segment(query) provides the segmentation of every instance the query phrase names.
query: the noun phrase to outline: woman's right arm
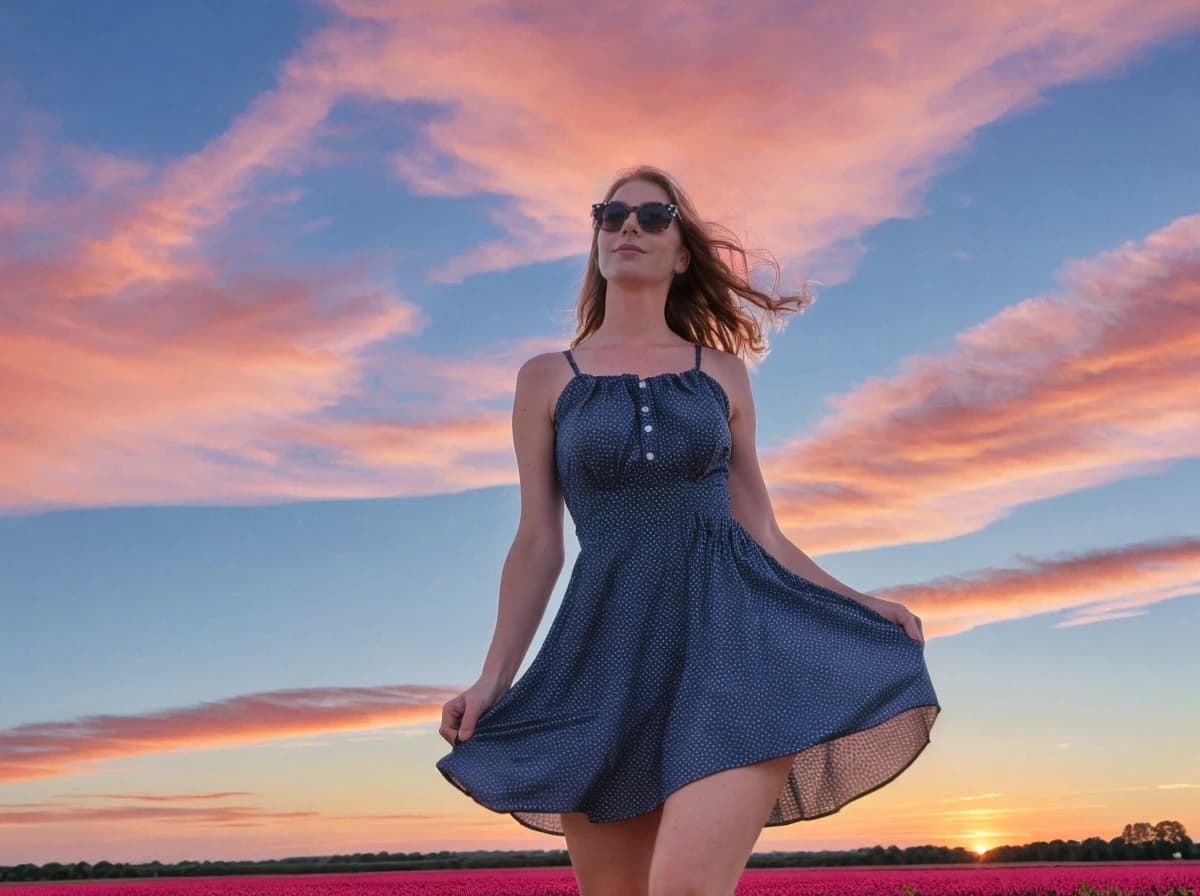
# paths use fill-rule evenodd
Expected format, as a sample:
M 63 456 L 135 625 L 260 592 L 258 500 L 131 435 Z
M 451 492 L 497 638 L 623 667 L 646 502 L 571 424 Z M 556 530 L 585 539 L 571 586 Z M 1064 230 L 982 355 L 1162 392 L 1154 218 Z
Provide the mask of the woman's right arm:
M 520 516 L 517 532 L 502 569 L 495 629 L 478 681 L 444 707 L 442 733 L 450 742 L 460 727 L 465 741 L 474 727 L 475 720 L 509 688 L 537 630 L 564 564 L 563 523 L 564 503 L 554 467 L 554 429 L 550 405 L 562 377 L 554 354 L 543 354 L 527 360 L 518 371 L 512 414 L 512 432 L 520 482 Z M 561 352 L 556 359 L 562 364 Z

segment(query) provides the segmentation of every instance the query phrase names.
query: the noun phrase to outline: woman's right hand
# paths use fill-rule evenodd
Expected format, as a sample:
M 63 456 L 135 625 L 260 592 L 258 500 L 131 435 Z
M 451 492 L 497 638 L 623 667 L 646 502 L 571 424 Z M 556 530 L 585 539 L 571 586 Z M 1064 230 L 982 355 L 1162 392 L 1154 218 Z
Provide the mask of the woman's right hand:
M 510 687 L 503 683 L 481 679 L 467 689 L 443 705 L 442 720 L 438 733 L 453 746 L 458 742 L 467 740 L 472 734 L 478 718 L 497 702 Z

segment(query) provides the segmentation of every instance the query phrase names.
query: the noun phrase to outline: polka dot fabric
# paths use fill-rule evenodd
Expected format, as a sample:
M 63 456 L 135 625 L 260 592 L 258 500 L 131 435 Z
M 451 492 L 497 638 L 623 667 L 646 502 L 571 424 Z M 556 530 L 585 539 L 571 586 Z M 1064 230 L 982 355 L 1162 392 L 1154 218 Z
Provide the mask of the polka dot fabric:
M 580 546 L 564 595 L 543 643 L 526 671 L 479 719 L 472 735 L 435 763 L 447 780 L 478 803 L 539 832 L 562 835 L 561 812 L 585 812 L 592 822 L 616 821 L 652 811 L 681 786 L 715 772 L 787 754 L 798 755 L 765 825 L 776 826 L 827 815 L 897 777 L 926 747 L 939 707 L 920 644 L 883 616 L 846 596 L 793 573 L 768 554 L 732 516 L 727 478 L 731 444 L 728 397 L 718 381 L 701 369 L 701 345 L 696 345 L 696 366 L 680 373 L 595 375 L 580 371 L 569 349 L 563 353 L 575 372 L 554 406 L 556 470 Z

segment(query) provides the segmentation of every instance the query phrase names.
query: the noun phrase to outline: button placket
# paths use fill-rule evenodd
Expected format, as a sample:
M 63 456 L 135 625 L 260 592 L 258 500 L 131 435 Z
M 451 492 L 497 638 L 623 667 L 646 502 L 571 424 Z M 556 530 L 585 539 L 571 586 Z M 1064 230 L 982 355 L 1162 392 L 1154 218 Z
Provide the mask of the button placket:
M 647 461 L 653 461 L 655 457 L 653 450 L 653 437 L 648 438 L 643 434 L 642 442 L 645 449 L 644 456 Z M 652 424 L 644 423 L 642 427 L 644 433 L 650 433 L 654 430 Z M 641 412 L 644 414 L 649 414 L 650 410 L 649 404 L 641 404 Z M 640 389 L 646 390 L 648 385 L 646 380 L 639 380 L 638 385 Z M 646 398 L 643 400 L 647 401 L 650 399 Z

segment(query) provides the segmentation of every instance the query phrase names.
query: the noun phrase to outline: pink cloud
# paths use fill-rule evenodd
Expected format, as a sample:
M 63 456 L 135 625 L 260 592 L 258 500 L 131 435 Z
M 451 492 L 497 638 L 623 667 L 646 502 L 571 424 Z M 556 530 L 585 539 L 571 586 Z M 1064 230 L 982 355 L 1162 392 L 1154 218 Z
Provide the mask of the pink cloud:
M 171 802 L 208 801 L 228 798 L 235 796 L 253 796 L 253 792 L 243 791 L 216 791 L 218 792 L 187 794 L 129 794 L 113 793 L 79 794 L 74 796 L 91 799 L 126 800 L 140 802 Z M 12 808 L 8 805 L 0 808 Z
M 84 822 L 128 822 L 132 821 L 208 823 L 225 827 L 242 827 L 259 826 L 275 821 L 290 821 L 318 817 L 320 813 L 313 811 L 269 811 L 249 806 L 228 805 L 208 807 L 157 806 L 113 807 L 64 806 L 44 809 L 14 810 L 0 805 L 0 826 L 22 826 L 36 824 L 61 824 Z
M 878 590 L 876 595 L 901 602 L 922 618 L 924 634 L 930 638 L 956 634 L 984 624 L 1024 618 L 1044 613 L 1070 611 L 1070 615 L 1056 627 L 1065 627 L 1145 614 L 1147 605 L 1200 592 L 1200 538 L 1179 538 L 1040 560 L 1026 559 L 1022 568 L 993 568 L 918 584 L 901 585 Z
M 67 722 L 32 723 L 0 731 L 0 783 L 76 774 L 88 763 L 130 756 L 240 745 L 285 737 L 378 728 L 383 726 L 428 721 L 456 691 L 420 686 L 393 685 L 376 687 L 330 687 L 259 692 L 191 706 L 131 715 L 94 715 Z
M 1193 248 L 1200 242 L 1200 216 L 1191 216 L 1093 259 L 1069 263 L 1059 292 L 1022 301 L 960 335 L 953 351 L 907 358 L 896 375 L 874 378 L 854 392 L 830 399 L 835 411 L 815 431 L 763 452 L 762 464 L 781 526 L 799 533 L 806 548 L 821 552 L 940 540 L 980 530 L 1021 504 L 1163 469 L 1200 451 L 1200 419 L 1195 400 L 1196 359 L 1200 350 L 1200 263 Z
M 975 130 L 1040 101 L 1043 90 L 1110 72 L 1154 44 L 1200 24 L 1200 10 L 1188 0 L 1092 3 L 1068 7 L 1039 0 L 987 5 L 944 1 L 912 6 L 871 0 L 844 9 L 784 2 L 681 6 L 625 3 L 590 6 L 464 2 L 429 7 L 364 0 L 326 0 L 346 21 L 331 28 L 318 53 L 298 54 L 295 67 L 309 79 L 378 101 L 435 103 L 442 110 L 393 159 L 395 170 L 417 193 L 440 196 L 497 195 L 503 205 L 491 218 L 504 236 L 465 249 L 430 273 L 434 279 L 457 280 L 479 273 L 582 253 L 590 235 L 586 211 L 614 170 L 648 159 L 680 174 L 709 216 L 753 231 L 751 242 L 768 245 L 795 270 L 822 262 L 824 282 L 846 275 L 861 250 L 851 245 L 871 224 L 920 212 L 920 193 L 949 157 L 964 150 Z
M 508 412 L 474 405 L 508 398 L 520 354 L 502 350 L 490 360 L 447 360 L 381 348 L 386 339 L 419 333 L 426 320 L 418 307 L 373 284 L 365 266 L 271 268 L 242 246 L 236 215 L 263 215 L 262 179 L 337 161 L 328 112 L 345 99 L 432 103 L 444 110 L 393 158 L 395 171 L 415 192 L 447 196 L 498 195 L 493 219 L 504 236 L 448 259 L 433 275 L 445 279 L 579 254 L 587 244 L 586 205 L 614 169 L 649 157 L 679 172 L 708 213 L 748 232 L 747 243 L 771 246 L 793 271 L 816 264 L 850 270 L 847 242 L 881 219 L 918 213 L 920 191 L 977 128 L 1038 101 L 1042 90 L 1104 73 L 1200 21 L 1196 5 L 1182 0 L 1064 6 L 1031 1 L 990 7 L 943 2 L 914 11 L 883 2 L 861 3 L 850 17 L 792 4 L 722 7 L 720 16 L 642 5 L 583 8 L 460 3 L 417 9 L 390 3 L 341 0 L 334 23 L 310 36 L 281 67 L 277 83 L 201 149 L 162 166 L 61 144 L 42 115 L 27 117 L 15 153 L 2 162 L 8 191 L 1 198 L 0 275 L 0 396 L 13 423 L 0 436 L 0 507 L 22 511 L 113 503 L 235 502 L 434 493 L 515 482 Z M 1153 469 L 1184 455 L 1196 421 L 1181 398 L 1195 344 L 1194 268 L 1184 248 L 1196 225 L 1186 219 L 1084 272 L 1064 298 L 1029 300 L 969 332 L 951 356 L 911 359 L 900 374 L 846 396 L 816 433 L 763 453 L 782 523 L 818 552 L 948 537 L 982 527 L 1018 503 Z M 64 169 L 84 188 L 57 194 L 47 186 Z M 366 392 L 368 372 L 410 389 Z M 640 61 L 648 50 L 663 60 L 650 79 Z M 294 203 L 298 187 L 266 199 Z

